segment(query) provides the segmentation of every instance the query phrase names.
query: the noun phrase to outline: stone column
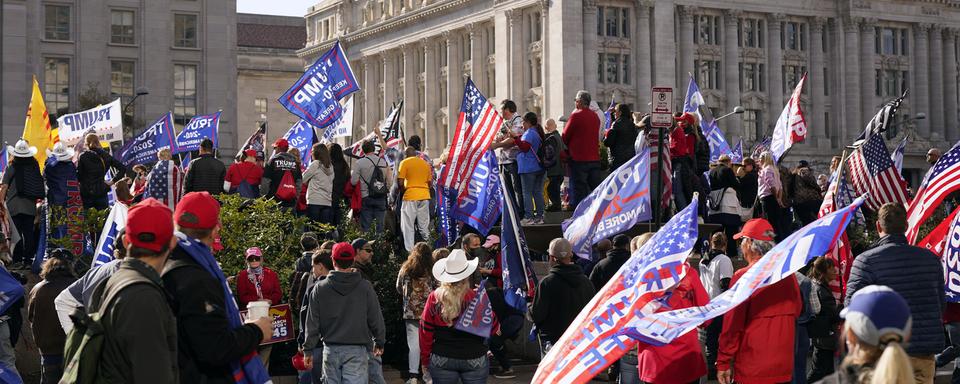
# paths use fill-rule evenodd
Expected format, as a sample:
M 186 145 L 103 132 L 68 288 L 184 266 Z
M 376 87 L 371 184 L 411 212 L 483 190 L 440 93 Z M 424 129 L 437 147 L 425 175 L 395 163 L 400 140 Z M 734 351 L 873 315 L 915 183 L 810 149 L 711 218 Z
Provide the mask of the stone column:
M 957 78 L 958 74 L 956 48 L 957 28 L 944 28 L 943 51 L 945 55 L 943 63 L 944 79 L 944 95 L 945 117 L 944 126 L 945 136 L 949 143 L 955 143 L 960 137 L 960 122 L 958 122 L 958 87 Z
M 860 111 L 861 85 L 859 57 L 859 26 L 860 20 L 856 18 L 844 20 L 844 48 L 846 65 L 844 77 L 846 93 L 840 110 L 845 114 L 846 118 L 844 122 L 846 126 L 841 128 L 841 142 L 845 145 L 850 144 L 853 138 L 857 137 L 865 126 L 865 122 L 860 117 Z
M 651 61 L 654 57 L 651 46 L 650 25 L 651 20 L 650 15 L 652 4 L 649 0 L 637 0 L 636 12 L 637 16 L 634 25 L 633 39 L 636 43 L 636 49 L 633 56 L 635 65 L 634 77 L 637 87 L 637 105 L 634 106 L 635 111 L 646 113 L 651 111 L 648 105 L 651 101 L 652 91 L 652 77 L 653 73 L 651 65 Z
M 570 28 L 569 26 L 583 25 L 583 4 L 575 1 L 554 1 L 549 8 L 548 24 L 547 29 L 551 32 L 544 35 L 544 43 L 551 55 L 543 59 L 550 62 L 547 67 L 546 78 L 550 80 L 550 94 L 545 98 L 546 105 L 543 113 L 550 117 L 557 118 L 562 115 L 566 116 L 573 108 L 573 95 L 579 90 L 584 88 L 584 77 L 586 72 L 596 71 L 596 68 L 587 69 L 583 61 L 584 55 L 584 38 L 585 33 L 577 28 Z
M 419 105 L 418 88 L 418 81 L 415 70 L 416 62 L 414 45 L 410 43 L 406 43 L 400 46 L 403 62 L 403 87 L 402 92 L 404 103 L 403 116 L 403 120 L 404 131 L 408 137 L 417 133 L 415 129 L 415 115 L 421 110 L 423 106 Z
M 827 122 L 822 120 L 825 112 L 825 98 L 823 90 L 825 86 L 823 44 L 822 37 L 827 19 L 819 16 L 812 19 L 810 31 L 810 51 L 808 71 L 809 86 L 812 104 L 809 116 L 808 122 L 811 122 L 811 144 L 820 148 L 825 149 L 830 147 L 830 142 L 827 137 L 825 129 Z
M 944 115 L 944 98 L 943 53 L 943 47 L 942 30 L 940 25 L 933 25 L 930 31 L 930 37 L 929 46 L 932 47 L 929 64 L 930 82 L 929 113 L 930 121 L 931 139 L 934 141 L 940 141 L 945 138 Z
M 598 15 L 597 0 L 583 0 L 583 52 L 584 74 L 584 88 L 593 95 L 596 95 L 597 88 L 599 81 L 597 74 L 597 67 L 602 64 L 598 60 L 598 41 L 599 37 L 597 33 L 598 23 L 597 19 Z M 567 95 L 563 96 L 573 99 Z
M 549 0 L 540 0 L 539 3 L 541 34 L 540 44 L 541 54 L 541 60 L 540 83 L 542 99 L 541 102 L 541 120 L 545 122 L 549 115 L 545 114 L 548 110 L 548 100 L 552 94 L 552 86 L 548 82 L 548 75 L 550 60 L 550 52 L 547 42 L 547 35 L 549 31 L 548 24 Z M 556 96 L 562 98 L 562 94 Z
M 501 98 L 508 98 L 514 101 L 517 105 L 518 113 L 522 113 L 526 111 L 525 104 L 529 81 L 525 81 L 526 69 L 530 64 L 527 60 L 528 56 L 528 48 L 524 34 L 524 27 L 526 18 L 522 17 L 522 11 L 519 9 L 513 9 L 508 14 L 508 18 L 510 34 L 510 67 L 509 76 L 510 82 L 509 93 Z
M 913 68 L 916 76 L 916 90 L 911 90 L 911 94 L 916 99 L 910 103 L 916 106 L 914 113 L 921 112 L 925 112 L 928 116 L 932 116 L 932 110 L 929 110 L 929 79 L 928 72 L 929 68 L 928 61 L 929 54 L 928 49 L 928 33 L 930 29 L 930 24 L 920 23 L 915 26 L 914 30 L 914 34 L 916 42 L 914 51 L 915 59 Z M 915 121 L 918 133 L 921 139 L 928 140 L 931 138 L 931 126 L 928 119 Z
M 737 29 L 739 17 L 742 12 L 731 10 L 726 10 L 724 14 L 723 58 L 724 76 L 724 91 L 726 102 L 726 112 L 732 111 L 736 106 L 740 105 L 741 98 L 739 84 L 740 77 L 739 72 L 739 60 L 738 33 Z M 722 129 L 728 139 L 735 136 L 742 137 L 743 135 L 741 124 L 742 118 L 738 115 L 722 120 Z
M 427 144 L 428 150 L 432 153 L 439 154 L 443 148 L 441 138 L 444 134 L 438 131 L 435 117 L 439 108 L 439 69 L 436 54 L 436 43 L 432 40 L 428 39 L 424 39 L 420 41 L 424 48 L 425 69 L 424 90 L 425 94 L 424 125 L 425 136 L 424 140 Z
M 481 48 L 481 29 L 475 24 L 468 24 L 466 28 L 469 35 L 471 57 L 470 66 L 470 75 L 472 80 L 482 92 L 489 92 L 493 90 L 484 90 L 482 88 L 485 83 L 484 79 L 485 79 L 484 63 L 486 62 L 486 55 L 483 54 Z
M 510 33 L 509 13 L 514 12 L 510 10 L 498 11 L 494 14 L 494 28 L 496 49 L 495 50 L 495 78 L 496 90 L 487 90 L 487 98 L 506 98 L 510 97 L 511 91 L 510 77 L 511 69 L 511 57 L 512 53 L 510 48 L 504 40 Z
M 865 127 L 867 122 L 877 113 L 878 109 L 876 82 L 875 47 L 875 33 L 876 19 L 864 19 L 860 24 L 860 55 L 859 59 L 860 69 L 860 99 L 861 119 L 858 125 L 849 128 L 857 127 L 856 134 Z
M 675 19 L 676 7 L 672 0 L 656 0 L 653 16 L 655 39 L 651 40 L 654 49 L 652 57 L 654 68 L 653 85 L 677 87 L 677 69 L 675 60 L 665 60 L 656 58 L 666 58 L 677 57 L 675 26 Z M 675 92 L 675 100 L 679 100 L 684 96 L 679 92 Z
M 781 23 L 785 17 L 783 14 L 770 14 L 767 21 L 768 28 L 767 41 L 767 58 L 768 62 L 767 69 L 767 85 L 769 104 L 766 121 L 770 124 L 775 124 L 777 118 L 783 109 L 785 104 L 785 92 L 792 92 L 792 90 L 783 90 L 783 48 L 781 44 Z M 766 126 L 762 129 L 766 130 Z
M 681 92 L 675 92 L 675 97 L 678 93 L 682 99 L 689 76 L 695 71 L 694 58 L 694 30 L 693 19 L 698 8 L 691 6 L 680 6 L 680 34 L 678 37 L 678 42 L 680 49 L 678 69 L 679 71 L 676 87 Z
M 459 45 L 459 34 L 454 31 L 443 32 L 447 48 L 447 95 L 441 95 L 441 97 L 447 97 L 447 129 L 444 144 L 449 143 L 455 131 L 458 118 L 460 105 L 463 97 L 462 63 Z
M 360 136 L 361 137 L 375 129 L 379 118 L 379 109 L 377 100 L 378 96 L 378 83 L 376 77 L 376 68 L 377 64 L 375 58 L 371 56 L 363 57 L 364 83 L 363 87 L 364 107 L 364 118 L 363 122 L 364 130 Z
M 398 80 L 401 75 L 396 67 L 396 57 L 395 52 L 388 50 L 382 53 L 383 63 L 383 104 L 384 108 L 382 113 L 387 113 L 386 107 L 398 102 L 398 97 L 397 86 Z M 382 118 L 386 118 L 385 114 Z

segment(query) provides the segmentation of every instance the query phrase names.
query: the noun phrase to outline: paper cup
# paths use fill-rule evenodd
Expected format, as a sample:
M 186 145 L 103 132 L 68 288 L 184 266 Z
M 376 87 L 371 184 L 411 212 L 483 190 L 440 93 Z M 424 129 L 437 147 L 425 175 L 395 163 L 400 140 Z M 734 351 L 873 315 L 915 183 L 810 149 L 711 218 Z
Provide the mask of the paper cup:
M 248 313 L 248 318 L 255 320 L 264 317 L 268 317 L 269 313 L 270 304 L 266 301 L 254 301 L 248 303 L 247 307 Z

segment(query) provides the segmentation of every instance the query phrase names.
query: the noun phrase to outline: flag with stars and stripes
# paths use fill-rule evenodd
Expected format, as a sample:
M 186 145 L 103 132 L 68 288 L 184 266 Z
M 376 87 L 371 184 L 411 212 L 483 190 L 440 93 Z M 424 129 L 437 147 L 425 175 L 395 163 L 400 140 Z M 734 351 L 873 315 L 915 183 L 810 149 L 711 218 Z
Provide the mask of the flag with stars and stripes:
M 157 162 L 148 175 L 147 184 L 144 193 L 144 199 L 152 197 L 166 205 L 173 211 L 181 196 L 182 181 L 182 176 L 180 170 L 172 160 L 162 160 Z
M 839 301 L 845 296 L 845 289 L 849 276 L 853 260 L 848 235 L 844 232 L 834 245 L 833 245 L 825 256 L 833 261 L 839 272 L 835 278 L 829 282 L 829 287 L 835 299 Z M 848 158 L 844 157 L 831 177 L 831 180 L 818 213 L 818 217 L 823 217 L 835 211 L 840 208 L 847 206 L 852 200 L 848 202 L 841 198 L 841 194 L 845 194 L 848 192 L 845 188 L 844 163 Z
M 941 157 L 927 173 L 919 187 L 908 209 L 908 226 L 907 237 L 911 244 L 915 243 L 921 226 L 926 219 L 932 214 L 945 198 L 955 191 L 960 190 L 960 141 Z
M 471 79 L 468 79 L 465 86 L 464 93 L 456 129 L 451 142 L 446 165 L 439 177 L 439 183 L 444 186 L 454 188 L 461 194 L 465 193 L 469 181 L 479 160 L 488 149 L 503 123 L 503 119 L 492 103 L 480 92 Z
M 772 139 L 770 136 L 765 136 L 757 141 L 753 146 L 751 152 L 751 157 L 756 160 L 759 160 L 760 155 L 765 151 L 769 151 Z
M 857 140 L 865 140 L 873 135 L 885 132 L 893 121 L 903 100 L 907 95 L 909 90 L 904 90 L 903 94 L 898 98 L 887 102 L 867 124 L 863 132 L 858 136 Z
M 899 144 L 895 149 L 891 155 L 892 160 L 896 167 L 898 172 L 902 175 L 902 171 L 904 152 L 908 137 L 904 136 Z
M 853 152 L 848 163 L 851 183 L 856 193 L 861 195 L 869 193 L 869 198 L 866 202 L 867 207 L 877 212 L 883 204 L 893 202 L 900 203 L 907 207 L 909 201 L 906 183 L 894 165 L 883 139 L 880 135 L 872 135 L 859 147 Z

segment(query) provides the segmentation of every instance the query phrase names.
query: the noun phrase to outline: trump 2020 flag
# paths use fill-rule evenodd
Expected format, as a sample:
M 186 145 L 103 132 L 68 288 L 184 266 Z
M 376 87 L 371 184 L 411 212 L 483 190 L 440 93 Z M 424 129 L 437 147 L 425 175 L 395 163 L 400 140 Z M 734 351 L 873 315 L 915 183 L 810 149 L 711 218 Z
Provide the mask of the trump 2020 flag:
M 8 272 L 6 268 L 0 267 L 0 313 L 6 312 L 12 304 L 24 296 L 24 288 L 17 279 Z
M 682 266 L 697 241 L 698 235 L 697 219 L 698 195 L 694 195 L 693 201 L 664 225 L 645 245 L 635 252 L 580 312 L 558 341 L 541 361 L 532 382 L 541 383 L 586 383 L 599 372 L 616 361 L 636 345 L 635 341 L 619 333 L 624 326 L 644 312 L 651 312 L 661 307 L 655 301 L 664 297 L 668 291 L 682 279 L 685 272 Z
M 722 154 L 726 154 L 732 157 L 732 151 L 709 108 L 705 104 L 705 100 L 693 76 L 690 76 L 684 104 L 683 111 L 692 113 L 698 116 L 699 123 L 702 131 L 708 142 L 710 149 L 710 162 L 716 162 Z M 702 106 L 703 111 L 699 110 Z
M 802 89 L 806 79 L 806 73 L 797 84 L 790 98 L 784 108 L 774 128 L 770 146 L 771 153 L 775 161 L 779 162 L 781 157 L 795 143 L 804 141 L 807 131 L 805 118 L 800 104 L 800 100 Z
M 176 153 L 186 152 L 199 150 L 202 140 L 209 137 L 213 142 L 214 148 L 219 148 L 218 143 L 218 134 L 221 111 L 211 114 L 194 116 L 176 137 Z
M 735 164 L 739 164 L 743 162 L 743 142 L 742 137 L 738 142 L 736 146 L 732 150 L 731 161 Z
M 114 259 L 113 253 L 115 240 L 121 230 L 125 228 L 128 210 L 128 206 L 118 202 L 113 204 L 111 209 L 100 235 L 95 252 L 91 268 L 110 262 Z
M 320 56 L 314 64 L 309 67 L 297 82 L 278 99 L 279 103 L 292 113 L 318 128 L 325 128 L 335 122 L 342 115 L 342 109 L 338 101 L 349 94 L 360 89 L 345 53 L 337 40 L 330 50 Z
M 156 154 L 162 149 L 167 148 L 175 148 L 175 144 L 173 132 L 174 127 L 173 123 L 172 114 L 168 112 L 145 130 L 126 144 L 120 151 L 119 159 L 124 165 L 129 166 L 137 164 L 143 164 L 152 163 L 157 160 Z
M 512 196 L 506 192 L 504 183 L 500 183 L 504 209 L 501 227 L 501 260 L 504 297 L 507 304 L 521 312 L 526 312 L 526 297 L 532 297 L 537 284 L 537 280 L 532 268 L 527 245 L 523 233 L 517 225 L 519 220 L 512 201 Z
M 825 254 L 843 233 L 853 214 L 864 202 L 864 197 L 860 197 L 850 205 L 817 220 L 802 228 L 777 245 L 751 266 L 730 289 L 713 299 L 706 305 L 650 314 L 635 318 L 624 329 L 623 333 L 641 341 L 656 345 L 668 344 L 678 337 L 692 330 L 708 320 L 722 315 L 745 301 L 757 291 L 790 276 L 814 258 Z
M 335 123 L 325 129 L 320 143 L 331 143 L 335 138 L 342 137 L 351 137 L 353 125 L 354 101 L 354 96 L 349 96 L 342 105 L 343 110 L 341 115 Z
M 496 223 L 500 216 L 502 207 L 502 195 L 500 189 L 500 179 L 497 160 L 493 152 L 488 150 L 476 167 L 468 184 L 466 193 L 460 196 L 453 213 L 453 218 L 463 222 L 477 230 L 484 238 Z
M 960 215 L 955 215 L 953 219 L 949 236 L 946 236 L 946 241 L 943 253 L 941 258 L 943 265 L 945 277 L 945 288 L 946 298 L 948 302 L 955 303 L 960 302 Z
M 490 337 L 493 326 L 494 315 L 486 289 L 486 277 L 480 283 L 475 290 L 475 295 L 455 323 L 454 328 L 471 334 L 485 338 Z
M 311 150 L 315 140 L 315 133 L 314 129 L 311 125 L 302 119 L 287 131 L 283 137 L 288 140 L 288 142 L 291 148 L 296 148 L 299 150 L 301 157 L 301 163 L 305 165 L 310 163 L 311 155 Z
M 459 192 L 452 188 L 445 187 L 439 184 L 436 185 L 437 206 L 438 238 L 435 244 L 437 248 L 447 247 L 454 242 L 458 236 L 458 232 L 457 224 L 453 217 L 453 212 L 456 206 L 458 196 Z
M 645 147 L 642 151 L 612 173 L 577 206 L 571 219 L 565 220 L 562 226 L 564 237 L 572 243 L 574 252 L 581 258 L 590 258 L 592 246 L 596 242 L 627 230 L 633 226 L 636 222 L 652 218 L 651 201 L 649 187 L 650 160 L 649 147 Z

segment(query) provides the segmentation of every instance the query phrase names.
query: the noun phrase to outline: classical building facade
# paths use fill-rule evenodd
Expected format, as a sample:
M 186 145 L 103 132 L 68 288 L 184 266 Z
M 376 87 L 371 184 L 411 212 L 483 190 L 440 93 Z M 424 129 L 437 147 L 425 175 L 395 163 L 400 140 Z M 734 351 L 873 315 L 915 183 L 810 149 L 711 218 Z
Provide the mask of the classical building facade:
M 921 155 L 930 145 L 946 149 L 960 138 L 958 123 L 958 28 L 960 24 L 960 0 L 895 1 L 891 0 L 799 1 L 750 0 L 734 2 L 691 0 L 364 0 L 352 1 L 326 0 L 307 10 L 307 45 L 299 54 L 309 64 L 338 38 L 348 53 L 363 90 L 359 93 L 355 119 L 362 131 L 384 116 L 387 105 L 404 98 L 406 134 L 423 134 L 430 152 L 442 151 L 455 126 L 466 76 L 470 77 L 490 100 L 514 99 L 521 108 L 557 118 L 572 111 L 575 91 L 586 88 L 604 108 L 611 99 L 632 105 L 634 110 L 647 112 L 653 86 L 673 86 L 676 105 L 680 107 L 690 73 L 696 78 L 710 107 L 720 115 L 741 104 L 747 112 L 721 121 L 721 127 L 732 142 L 742 137 L 747 145 L 770 133 L 795 84 L 805 72 L 809 74 L 802 101 L 810 130 L 808 140 L 791 151 L 788 162 L 806 158 L 822 164 L 852 141 L 881 106 L 909 87 L 911 93 L 902 107 L 899 131 L 910 136 L 905 165 L 909 179 L 916 180 L 926 166 Z M 928 117 L 923 120 L 903 119 L 921 112 Z
M 222 111 L 220 135 L 221 148 L 226 154 L 237 149 L 237 103 L 236 0 L 195 1 L 175 0 L 138 1 L 128 0 L 2 0 L 2 82 L 0 86 L 0 104 L 2 108 L 0 139 L 13 144 L 21 135 L 31 91 L 31 76 L 37 76 L 53 125 L 57 116 L 80 110 L 80 96 L 92 86 L 99 94 L 121 99 L 124 105 L 141 89 L 149 90 L 149 94 L 138 98 L 127 112 L 148 124 L 170 110 L 181 127 L 194 115 Z

